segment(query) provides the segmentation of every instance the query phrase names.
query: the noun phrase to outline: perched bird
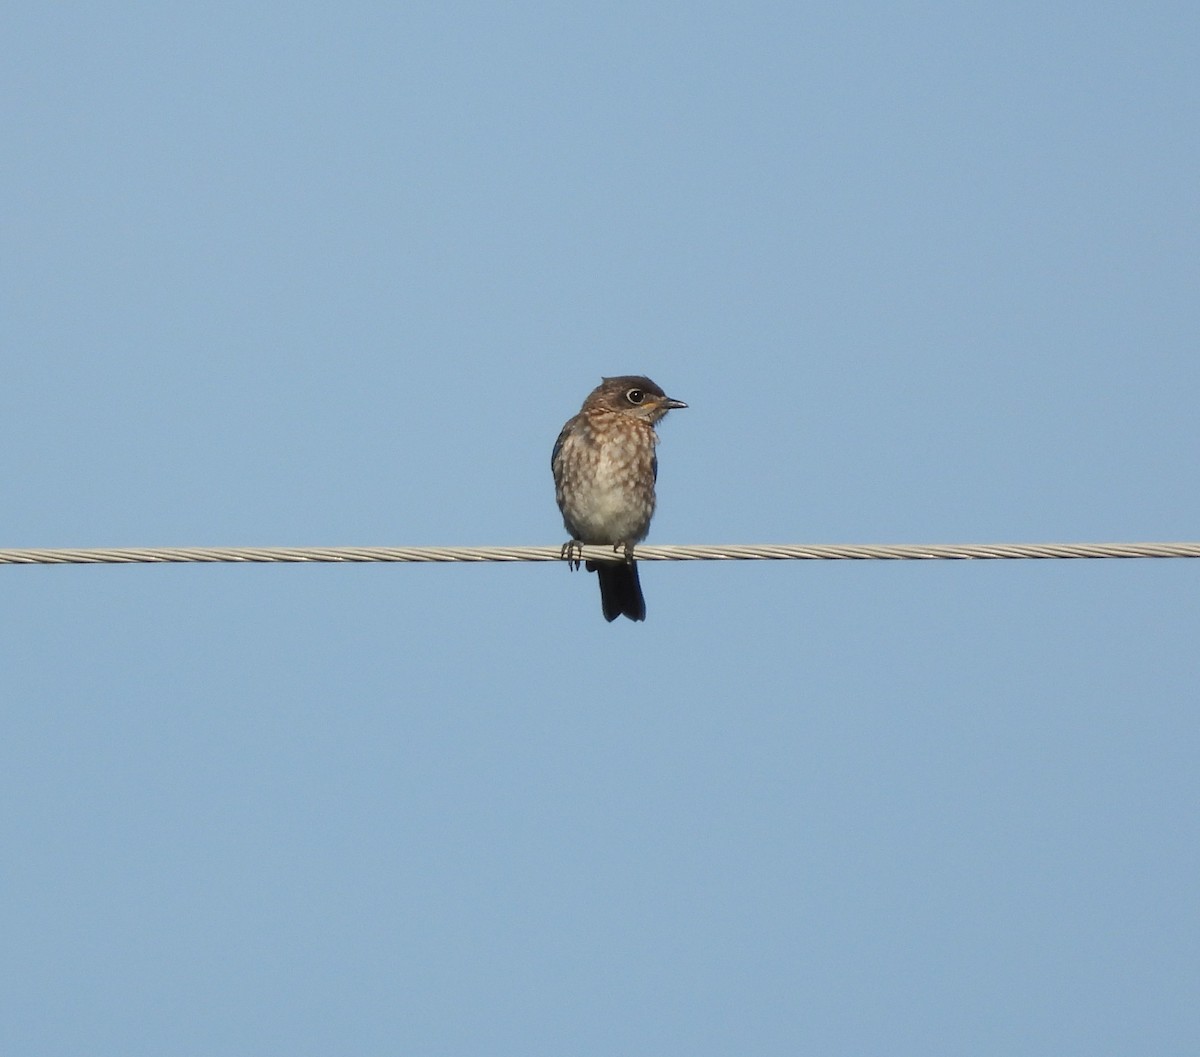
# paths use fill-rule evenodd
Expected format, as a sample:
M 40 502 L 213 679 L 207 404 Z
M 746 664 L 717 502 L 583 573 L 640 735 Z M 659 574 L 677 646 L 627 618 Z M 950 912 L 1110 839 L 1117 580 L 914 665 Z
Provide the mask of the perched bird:
M 587 397 L 580 412 L 565 424 L 554 446 L 551 463 L 556 486 L 556 497 L 570 540 L 563 548 L 563 556 L 577 569 L 582 544 L 605 544 L 624 551 L 625 562 L 587 561 L 586 569 L 598 573 L 604 617 L 611 622 L 621 614 L 634 621 L 644 621 L 646 611 L 632 546 L 646 537 L 654 511 L 657 469 L 655 424 L 672 409 L 687 408 L 684 402 L 667 397 L 661 388 L 643 375 L 606 378 Z

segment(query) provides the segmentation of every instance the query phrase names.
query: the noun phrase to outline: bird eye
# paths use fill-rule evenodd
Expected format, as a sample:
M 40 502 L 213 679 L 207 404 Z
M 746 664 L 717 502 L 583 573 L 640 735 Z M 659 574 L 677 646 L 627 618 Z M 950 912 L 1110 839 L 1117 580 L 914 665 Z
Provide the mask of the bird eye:
M 626 395 L 627 399 L 631 404 L 638 405 L 642 403 L 645 398 L 645 394 L 643 390 L 635 388 L 628 391 Z

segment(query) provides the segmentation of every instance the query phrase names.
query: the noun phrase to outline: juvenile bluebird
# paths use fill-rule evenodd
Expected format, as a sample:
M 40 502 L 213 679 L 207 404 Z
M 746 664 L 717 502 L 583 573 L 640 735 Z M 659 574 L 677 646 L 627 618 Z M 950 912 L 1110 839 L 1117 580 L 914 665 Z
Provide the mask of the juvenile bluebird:
M 667 397 L 661 388 L 643 375 L 606 378 L 587 397 L 580 412 L 565 424 L 551 453 L 558 505 L 571 540 L 563 546 L 563 554 L 577 569 L 580 544 L 606 544 L 624 552 L 626 562 L 588 561 L 585 568 L 598 574 L 604 617 L 611 622 L 621 614 L 634 621 L 644 621 L 646 611 L 632 546 L 646 537 L 654 511 L 657 469 L 655 424 L 672 409 L 688 407 L 684 402 Z

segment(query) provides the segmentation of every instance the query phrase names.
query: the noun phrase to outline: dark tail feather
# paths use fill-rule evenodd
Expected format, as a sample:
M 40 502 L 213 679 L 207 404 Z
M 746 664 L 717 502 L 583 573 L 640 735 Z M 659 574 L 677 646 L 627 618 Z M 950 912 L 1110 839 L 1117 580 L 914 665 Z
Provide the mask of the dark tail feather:
M 599 579 L 604 617 L 610 622 L 623 615 L 634 621 L 644 621 L 646 614 L 645 602 L 641 589 L 636 563 L 586 562 L 588 571 L 596 571 Z

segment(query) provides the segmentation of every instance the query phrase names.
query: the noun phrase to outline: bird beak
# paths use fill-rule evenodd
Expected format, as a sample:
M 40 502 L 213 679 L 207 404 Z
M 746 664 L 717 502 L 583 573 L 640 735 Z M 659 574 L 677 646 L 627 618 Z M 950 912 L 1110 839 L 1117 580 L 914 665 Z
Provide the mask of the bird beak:
M 688 407 L 687 404 L 679 400 L 672 398 L 665 398 L 661 403 L 662 407 L 667 410 L 674 409 L 684 409 Z

